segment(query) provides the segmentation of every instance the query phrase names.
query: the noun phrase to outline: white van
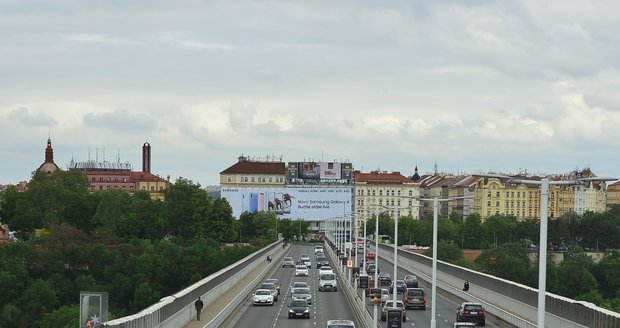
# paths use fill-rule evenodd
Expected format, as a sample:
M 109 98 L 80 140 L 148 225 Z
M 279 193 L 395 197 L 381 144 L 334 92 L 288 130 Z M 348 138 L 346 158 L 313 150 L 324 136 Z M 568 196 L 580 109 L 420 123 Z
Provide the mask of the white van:
M 335 274 L 333 273 L 324 273 L 320 275 L 319 280 L 319 291 L 331 290 L 336 291 L 337 291 L 337 279 Z

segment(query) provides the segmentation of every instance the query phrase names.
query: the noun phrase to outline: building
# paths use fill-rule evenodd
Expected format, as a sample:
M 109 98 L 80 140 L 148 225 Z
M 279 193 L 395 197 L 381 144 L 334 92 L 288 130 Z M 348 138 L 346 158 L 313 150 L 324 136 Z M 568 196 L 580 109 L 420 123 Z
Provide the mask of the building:
M 286 166 L 284 162 L 280 161 L 254 161 L 242 155 L 238 157 L 238 162 L 229 167 L 220 173 L 220 186 L 255 187 L 284 187 L 286 178 Z
M 142 153 L 142 171 L 132 171 L 132 165 L 129 163 L 121 163 L 119 159 L 115 162 L 89 160 L 85 162 L 76 162 L 72 160 L 69 165 L 69 169 L 76 169 L 82 172 L 86 176 L 89 183 L 89 192 L 109 190 L 121 190 L 129 193 L 133 193 L 137 191 L 147 191 L 152 199 L 164 199 L 164 192 L 172 186 L 169 181 L 151 173 L 151 145 L 147 142 L 143 144 Z
M 366 173 L 355 170 L 353 174 L 354 187 L 353 198 L 354 208 L 358 226 L 363 224 L 364 218 L 378 211 L 382 212 L 387 211 L 391 216 L 395 215 L 395 208 L 398 206 L 399 216 L 410 216 L 416 219 L 420 219 L 420 184 L 403 175 L 399 172 L 373 171 Z
M 614 183 L 609 185 L 607 188 L 606 204 L 608 208 L 615 205 L 620 205 L 620 181 Z
M 6 243 L 10 241 L 11 240 L 8 228 L 8 226 L 3 224 L 0 224 L 0 244 Z
M 37 170 L 46 173 L 47 175 L 51 175 L 52 174 L 56 171 L 60 170 L 58 166 L 55 163 L 53 159 L 53 149 L 51 143 L 51 139 L 48 135 L 47 146 L 45 150 L 45 159 L 43 163 L 39 166 Z

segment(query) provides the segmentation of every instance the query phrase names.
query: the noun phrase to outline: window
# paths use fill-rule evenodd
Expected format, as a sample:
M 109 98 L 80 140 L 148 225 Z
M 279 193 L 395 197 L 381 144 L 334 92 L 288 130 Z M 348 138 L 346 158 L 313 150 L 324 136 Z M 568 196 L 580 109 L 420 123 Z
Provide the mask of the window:
M 399 196 L 401 195 L 401 191 L 399 189 L 397 192 L 398 197 Z
M 97 181 L 96 180 L 95 177 L 92 177 L 91 180 L 93 182 Z
M 487 197 L 491 198 L 489 197 L 491 197 L 491 193 L 489 190 L 487 193 Z
M 103 190 L 103 186 L 101 185 L 99 185 L 99 190 Z
M 111 182 L 111 178 L 109 176 L 107 179 L 107 182 Z
M 498 190 L 496 193 L 496 197 L 500 197 L 500 193 Z
M 269 177 L 268 181 L 271 183 L 272 181 L 273 183 L 272 178 L 272 177 Z
M 99 182 L 103 182 L 103 177 L 100 177 L 99 180 Z
M 383 192 L 382 194 L 382 190 L 379 190 L 379 195 L 382 196 Z
M 496 201 L 496 206 L 499 207 L 500 206 L 500 202 L 498 201 Z
M 489 206 L 491 206 L 491 201 L 489 201 L 491 200 L 487 201 L 487 206 L 491 207 Z
M 160 191 L 163 191 L 164 189 L 163 185 L 162 187 L 161 185 L 159 188 Z
M 127 178 L 122 178 L 122 182 L 127 182 L 126 179 Z
M 230 182 L 228 183 L 232 182 L 232 177 L 231 176 L 227 176 L 227 182 Z
M 255 178 L 253 177 L 251 177 L 251 182 L 255 182 Z
M 408 196 L 412 196 L 412 192 L 410 189 L 408 194 L 410 195 Z
M 155 187 L 153 186 L 151 186 L 150 189 L 150 191 L 155 191 Z

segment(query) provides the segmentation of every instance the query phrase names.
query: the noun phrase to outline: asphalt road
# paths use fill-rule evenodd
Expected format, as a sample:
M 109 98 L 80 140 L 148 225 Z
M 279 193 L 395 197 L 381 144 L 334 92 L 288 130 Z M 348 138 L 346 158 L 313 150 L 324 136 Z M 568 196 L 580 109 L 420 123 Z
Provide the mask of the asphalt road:
M 427 297 L 427 305 L 426 310 L 416 309 L 410 309 L 406 310 L 407 321 L 402 323 L 402 327 L 430 327 L 432 299 L 432 294 L 431 284 L 419 279 L 419 286 L 425 289 Z M 452 299 L 444 298 L 437 289 L 438 297 L 436 305 L 437 310 L 436 323 L 436 328 L 452 328 L 456 318 L 456 311 L 460 303 Z M 393 280 L 393 264 L 379 258 L 379 267 L 381 272 L 388 272 Z M 397 271 L 398 273 L 398 279 L 402 279 L 406 275 L 411 273 L 399 267 Z M 487 316 L 486 321 L 486 327 L 498 327 L 498 325 L 492 321 L 493 319 Z M 387 327 L 387 323 L 380 321 L 381 308 L 379 305 L 377 319 L 380 323 L 382 327 Z M 367 297 L 366 302 L 369 313 L 373 314 L 373 305 L 370 304 Z M 397 300 L 402 300 L 402 295 L 398 294 Z M 358 257 L 358 261 L 360 261 L 361 253 Z M 359 289 L 360 292 L 364 290 Z
M 294 328 L 306 328 L 325 327 L 327 320 L 338 319 L 347 319 L 354 320 L 353 315 L 344 294 L 340 289 L 335 292 L 319 292 L 317 271 L 315 261 L 313 245 L 291 245 L 289 253 L 284 256 L 291 256 L 296 262 L 302 254 L 309 254 L 312 261 L 312 267 L 308 277 L 294 277 L 295 268 L 282 268 L 280 264 L 275 271 L 267 278 L 278 278 L 281 284 L 281 292 L 274 306 L 252 306 L 251 297 L 248 297 L 230 327 L 247 328 L 265 328 L 269 327 Z M 310 308 L 311 314 L 309 319 L 288 319 L 288 306 L 291 300 L 290 287 L 293 281 L 307 281 L 312 291 L 313 302 Z

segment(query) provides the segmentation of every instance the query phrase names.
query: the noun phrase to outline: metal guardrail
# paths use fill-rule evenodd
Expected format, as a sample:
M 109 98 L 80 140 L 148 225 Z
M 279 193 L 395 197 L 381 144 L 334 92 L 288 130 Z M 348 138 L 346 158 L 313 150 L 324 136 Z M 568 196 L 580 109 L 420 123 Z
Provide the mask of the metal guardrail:
M 264 256 L 280 245 L 281 241 L 278 241 L 266 247 L 227 267 L 220 270 L 215 273 L 172 295 L 163 298 L 158 302 L 135 314 L 105 322 L 100 327 L 119 328 L 143 328 L 166 327 L 177 327 L 182 323 L 189 321 L 191 318 L 189 309 L 193 307 L 193 301 L 200 296 L 204 298 L 209 292 L 241 271 L 248 265 L 256 260 L 263 260 Z M 187 319 L 181 318 L 173 322 L 171 322 L 180 312 L 187 312 Z
M 345 294 L 345 296 L 352 310 L 355 317 L 356 327 L 367 328 L 377 328 L 381 325 L 374 326 L 373 319 L 369 312 L 366 309 L 363 298 L 362 300 L 357 293 L 352 281 L 350 281 L 348 275 L 343 274 L 342 269 L 342 264 L 334 253 L 329 244 L 325 243 L 324 249 L 327 249 L 327 254 L 330 258 L 330 263 L 338 263 L 334 268 L 337 273 L 340 282 L 338 286 Z
M 230 316 L 242 303 L 250 294 L 252 290 L 256 287 L 259 282 L 265 278 L 268 273 L 272 270 L 273 266 L 280 264 L 282 258 L 286 252 L 284 251 L 287 249 L 283 249 L 276 254 L 273 259 L 271 263 L 265 267 L 249 285 L 245 287 L 243 291 L 239 294 L 219 313 L 208 323 L 203 328 L 216 328 L 222 326 L 226 320 L 228 320 Z M 260 262 L 265 261 L 261 257 Z
M 503 301 L 493 305 L 482 298 L 478 299 L 488 305 L 491 313 L 519 327 L 535 327 L 538 290 L 534 288 L 454 265 L 441 261 L 437 261 L 438 285 L 443 283 L 443 289 L 452 294 L 462 298 L 473 296 L 471 292 L 465 295 L 461 291 L 459 283 L 468 280 L 472 286 L 476 285 L 492 292 L 496 295 L 510 301 L 511 305 Z M 546 293 L 546 309 L 547 317 L 545 321 L 547 327 L 579 327 L 602 328 L 620 328 L 620 314 L 615 312 L 604 309 L 590 303 L 578 301 L 550 293 Z M 419 254 L 398 250 L 398 257 L 410 261 L 409 270 L 417 274 L 422 274 L 430 281 L 432 262 L 432 258 Z M 380 244 L 380 250 L 390 255 L 385 257 L 388 261 L 392 261 L 393 245 Z M 407 264 L 404 260 L 401 264 Z

